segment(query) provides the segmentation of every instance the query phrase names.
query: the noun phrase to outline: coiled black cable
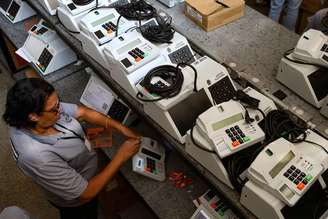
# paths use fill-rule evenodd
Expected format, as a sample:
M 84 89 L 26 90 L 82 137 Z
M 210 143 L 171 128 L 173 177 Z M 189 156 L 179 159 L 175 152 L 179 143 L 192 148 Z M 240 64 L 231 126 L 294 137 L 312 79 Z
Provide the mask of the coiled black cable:
M 86 5 L 94 1 L 95 0 L 72 0 L 72 1 L 75 5 L 82 6 Z
M 147 75 L 144 78 L 142 82 L 143 87 L 150 93 L 154 93 L 161 97 L 154 99 L 143 99 L 140 97 L 141 93 L 137 93 L 137 98 L 145 102 L 153 102 L 161 100 L 165 98 L 170 98 L 175 96 L 179 94 L 181 90 L 184 79 L 184 77 L 180 68 L 179 67 L 175 67 L 171 65 L 163 65 L 156 67 L 149 71 Z M 162 78 L 170 84 L 170 86 L 166 86 L 162 87 L 156 86 L 156 84 L 152 84 L 151 81 L 154 77 L 158 77 Z
M 133 1 L 130 3 L 117 7 L 116 8 L 119 14 L 129 20 L 147 20 L 152 18 L 156 16 L 156 10 L 154 7 L 147 3 L 143 0 L 139 0 L 137 1 Z
M 158 25 L 146 25 L 140 26 L 139 30 L 144 38 L 153 43 L 172 43 L 171 40 L 173 39 L 175 31 L 171 24 L 172 20 L 171 16 L 165 19 L 160 16 L 159 15 L 156 19 Z
M 148 92 L 156 94 L 161 97 L 154 99 L 146 99 L 142 98 L 142 93 L 138 92 L 136 98 L 144 102 L 155 102 L 167 98 L 171 98 L 178 95 L 180 92 L 184 81 L 184 77 L 180 67 L 189 66 L 193 70 L 194 74 L 194 91 L 197 92 L 197 71 L 192 65 L 185 63 L 179 63 L 176 67 L 169 65 L 163 65 L 156 67 L 149 71 L 142 81 L 141 84 Z M 163 79 L 168 82 L 171 86 L 164 86 L 160 87 L 151 83 L 152 77 L 159 77 Z

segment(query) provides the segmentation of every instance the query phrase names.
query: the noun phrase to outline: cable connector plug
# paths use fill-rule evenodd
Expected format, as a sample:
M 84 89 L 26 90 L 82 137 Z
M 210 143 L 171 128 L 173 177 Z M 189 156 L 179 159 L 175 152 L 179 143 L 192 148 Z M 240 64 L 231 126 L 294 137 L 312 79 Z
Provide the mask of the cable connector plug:
M 252 108 L 258 108 L 260 102 L 261 101 L 257 99 L 252 97 L 247 94 L 242 90 L 237 90 L 236 95 L 236 100 L 239 100 L 244 103 L 248 105 Z

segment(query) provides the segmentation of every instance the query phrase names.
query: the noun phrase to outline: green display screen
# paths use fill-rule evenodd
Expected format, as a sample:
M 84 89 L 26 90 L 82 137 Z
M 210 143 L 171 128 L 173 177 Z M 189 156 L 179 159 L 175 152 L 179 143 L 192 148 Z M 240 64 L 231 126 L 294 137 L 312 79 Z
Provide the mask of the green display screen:
M 91 23 L 92 26 L 94 27 L 104 23 L 104 22 L 108 22 L 108 20 L 110 20 L 114 18 L 115 17 L 114 14 L 110 14 L 102 18 Z
M 269 172 L 269 175 L 273 178 L 278 175 L 281 170 L 295 157 L 295 154 L 291 151 L 289 151 Z
M 244 114 L 240 113 L 238 114 L 237 114 L 223 120 L 212 124 L 212 127 L 214 131 L 218 130 L 222 128 L 230 125 L 239 121 L 243 119 L 243 115 Z

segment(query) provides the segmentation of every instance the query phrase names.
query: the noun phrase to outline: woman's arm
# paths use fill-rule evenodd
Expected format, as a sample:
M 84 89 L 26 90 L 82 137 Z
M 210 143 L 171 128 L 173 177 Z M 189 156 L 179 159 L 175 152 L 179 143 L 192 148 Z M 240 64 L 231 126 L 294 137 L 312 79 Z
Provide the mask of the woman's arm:
M 115 129 L 127 137 L 128 139 L 121 145 L 111 161 L 101 172 L 92 178 L 88 182 L 88 186 L 80 196 L 80 202 L 85 203 L 92 200 L 115 175 L 124 162 L 132 157 L 136 153 L 138 152 L 140 145 L 140 135 L 139 135 L 127 127 L 116 121 L 108 117 L 103 114 L 89 108 L 82 106 L 78 106 L 78 109 L 75 115 L 77 119 L 83 120 L 92 124 L 98 125 L 107 128 L 113 128 Z
M 94 110 L 83 106 L 78 106 L 78 109 L 76 113 L 76 116 L 80 121 L 81 119 L 88 122 L 92 124 L 98 125 L 107 128 L 113 128 L 115 129 L 127 137 L 130 138 L 140 139 L 140 135 L 135 132 L 129 128 L 125 126 L 119 122 L 106 116 L 105 115 Z
M 129 159 L 136 153 L 138 152 L 140 144 L 140 140 L 136 139 L 132 139 L 130 138 L 122 144 L 117 152 L 114 156 L 110 163 L 97 175 L 92 178 L 88 181 L 88 186 L 80 196 L 80 201 L 81 203 L 85 203 L 91 201 L 104 187 L 109 181 L 113 179 L 115 175 L 124 162 Z

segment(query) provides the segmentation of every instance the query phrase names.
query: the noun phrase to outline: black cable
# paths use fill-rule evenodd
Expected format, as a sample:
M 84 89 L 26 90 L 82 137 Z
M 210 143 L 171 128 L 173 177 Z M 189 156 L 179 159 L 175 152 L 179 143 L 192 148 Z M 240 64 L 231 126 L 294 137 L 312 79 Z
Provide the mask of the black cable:
M 317 146 L 324 150 L 328 155 L 328 150 L 323 146 L 315 142 L 307 140 L 303 140 L 303 141 Z
M 122 16 L 123 15 L 120 15 L 117 21 L 116 26 L 115 37 L 119 36 L 118 35 L 119 23 Z
M 298 143 L 303 141 L 306 140 L 306 132 L 307 128 L 305 124 L 300 125 L 296 123 L 292 120 L 286 110 L 272 110 L 266 115 L 264 123 L 265 128 L 264 129 L 266 139 L 263 145 L 265 145 L 264 146 L 281 137 L 283 137 L 289 141 L 293 143 Z M 253 161 L 260 152 L 263 147 L 259 147 L 256 151 L 255 150 L 252 156 Z M 298 136 L 302 136 L 301 138 Z
M 197 87 L 198 73 L 195 67 L 190 64 L 188 64 L 188 62 L 184 63 L 184 62 L 180 63 L 179 63 L 176 68 L 188 66 L 189 67 L 193 70 L 194 74 L 194 92 L 197 92 L 198 91 Z
M 184 77 L 181 70 L 178 66 L 175 67 L 171 65 L 161 65 L 150 70 L 144 78 L 142 82 L 140 82 L 143 87 L 150 93 L 154 93 L 161 97 L 157 99 L 148 100 L 150 99 L 142 99 L 140 98 L 140 94 L 138 95 L 137 93 L 137 98 L 140 100 L 147 102 L 153 102 L 158 101 L 165 98 L 170 98 L 176 96 L 180 93 L 183 84 L 184 78 Z M 152 84 L 151 81 L 154 77 L 159 77 L 163 79 L 169 83 L 171 85 L 167 86 L 160 86 L 157 84 Z
M 143 25 L 139 27 L 140 32 L 144 38 L 153 43 L 172 43 L 171 40 L 173 39 L 175 31 L 171 24 L 172 20 L 171 16 L 164 20 L 161 16 L 157 16 L 156 19 L 158 25 L 154 24 L 155 25 Z
M 178 95 L 180 92 L 184 81 L 184 77 L 180 67 L 189 66 L 194 72 L 194 92 L 197 92 L 197 77 L 198 79 L 197 70 L 192 65 L 185 63 L 179 63 L 176 67 L 169 65 L 163 65 L 156 67 L 149 71 L 140 84 L 147 90 L 147 92 L 156 94 L 161 97 L 154 99 L 146 99 L 142 98 L 142 93 L 138 92 L 136 98 L 144 102 L 156 102 L 163 99 L 167 98 L 171 98 Z M 153 77 L 159 77 L 169 82 L 170 86 L 159 86 L 156 84 L 152 84 L 151 81 Z
M 154 7 L 147 3 L 143 0 L 139 0 L 137 1 L 133 1 L 130 3 L 117 7 L 116 8 L 116 9 L 120 15 L 121 14 L 124 17 L 129 20 L 148 20 L 156 16 L 156 10 Z
M 94 1 L 95 0 L 72 0 L 72 1 L 75 5 L 82 6 L 86 5 Z
M 194 145 L 198 148 L 209 153 L 211 153 L 217 155 L 217 154 L 214 150 L 210 150 L 201 146 L 197 143 L 196 142 L 193 136 L 193 131 L 195 126 L 195 122 L 192 126 L 190 133 L 191 140 Z

